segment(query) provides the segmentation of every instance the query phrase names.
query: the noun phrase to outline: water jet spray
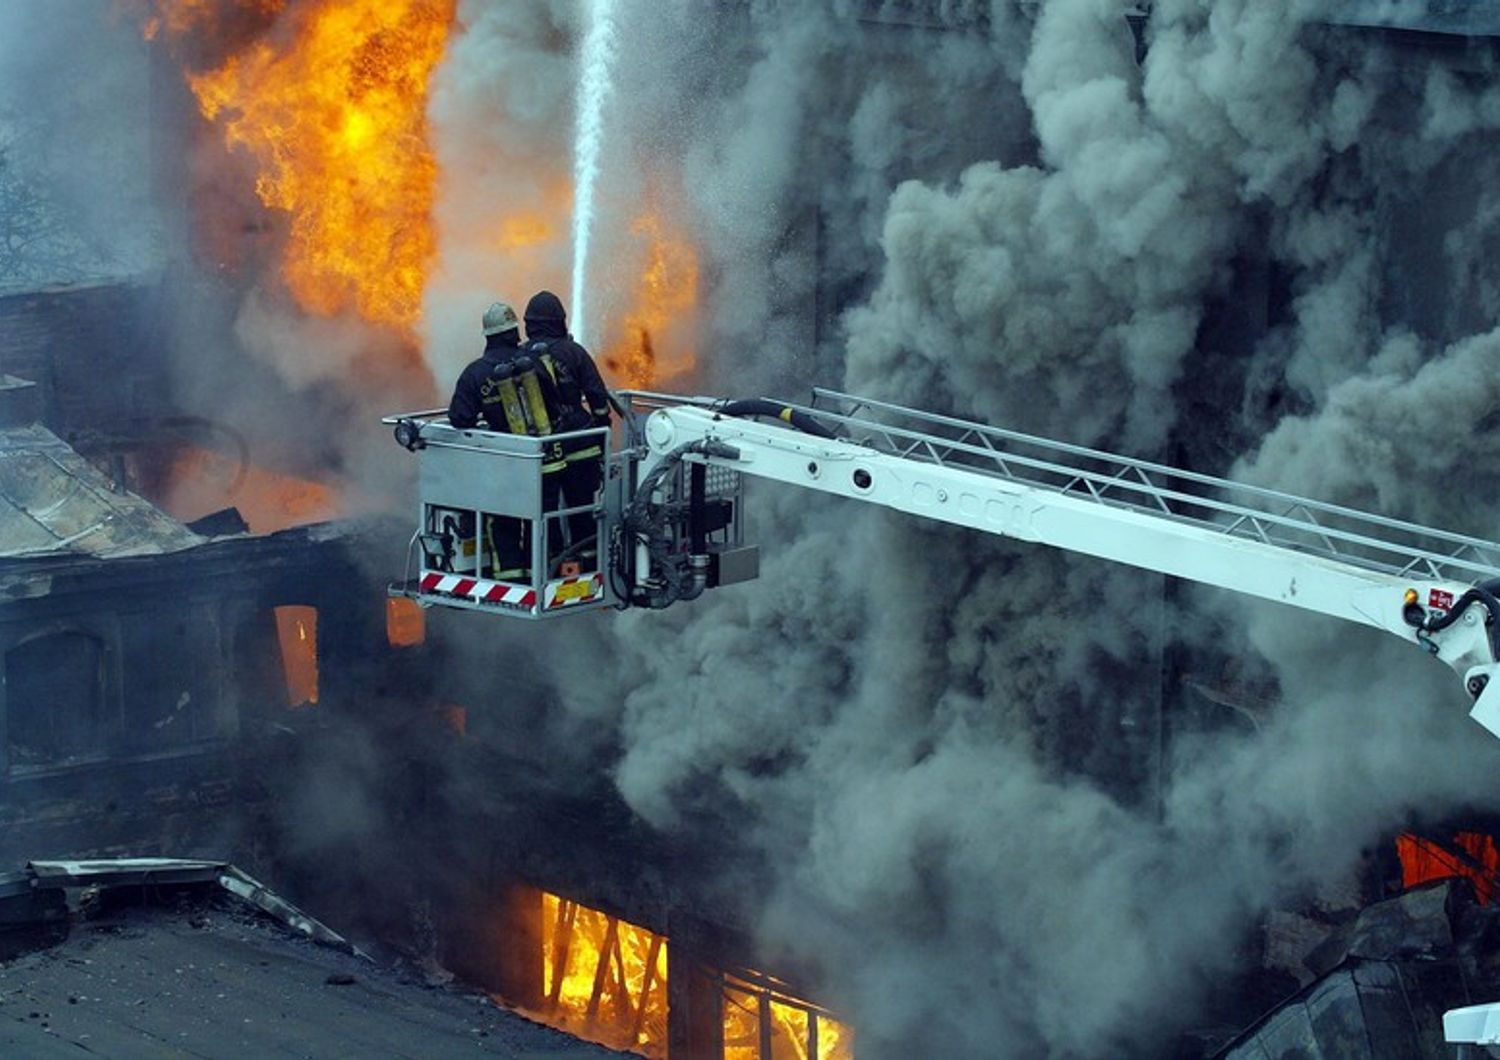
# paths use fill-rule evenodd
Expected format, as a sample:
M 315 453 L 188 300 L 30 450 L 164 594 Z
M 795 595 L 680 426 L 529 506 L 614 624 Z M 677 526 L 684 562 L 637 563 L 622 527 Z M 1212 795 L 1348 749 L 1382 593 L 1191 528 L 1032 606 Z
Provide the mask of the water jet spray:
M 575 198 L 573 220 L 572 330 L 578 340 L 583 341 L 586 334 L 586 284 L 589 244 L 594 211 L 594 191 L 598 176 L 600 150 L 603 134 L 603 108 L 612 87 L 612 69 L 616 49 L 615 0 L 590 0 L 588 28 L 582 44 L 580 59 L 581 73 L 574 156 Z

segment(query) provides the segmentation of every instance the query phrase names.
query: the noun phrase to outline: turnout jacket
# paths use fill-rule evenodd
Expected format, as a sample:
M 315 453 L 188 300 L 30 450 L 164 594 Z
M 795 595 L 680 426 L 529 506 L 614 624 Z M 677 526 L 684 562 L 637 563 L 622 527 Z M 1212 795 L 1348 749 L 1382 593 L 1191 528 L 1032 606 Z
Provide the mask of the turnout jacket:
M 520 352 L 518 332 L 513 329 L 487 337 L 484 354 L 465 367 L 456 384 L 449 408 L 449 421 L 455 428 L 468 429 L 481 425 L 491 430 L 502 432 L 509 431 L 499 396 L 491 384 Z

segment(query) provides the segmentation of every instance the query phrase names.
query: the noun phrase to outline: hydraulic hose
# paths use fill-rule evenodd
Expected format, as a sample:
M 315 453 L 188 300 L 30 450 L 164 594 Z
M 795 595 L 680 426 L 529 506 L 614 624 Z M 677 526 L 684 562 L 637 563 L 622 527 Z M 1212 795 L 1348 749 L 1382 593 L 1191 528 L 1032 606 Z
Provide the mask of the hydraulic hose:
M 765 399 L 749 399 L 728 402 L 713 409 L 719 414 L 736 417 L 763 416 L 778 419 L 803 432 L 825 439 L 833 439 L 837 436 L 829 429 L 806 413 L 787 405 Z
M 625 563 L 635 543 L 644 544 L 652 571 L 658 575 L 660 581 L 636 599 L 651 609 L 661 609 L 679 601 L 695 599 L 706 589 L 708 566 L 707 553 L 695 553 L 685 557 L 672 554 L 670 526 L 684 514 L 683 504 L 654 502 L 652 498 L 687 455 L 695 453 L 737 460 L 739 452 L 718 439 L 702 439 L 671 450 L 639 483 L 634 496 L 621 521 L 621 542 L 612 544 L 612 566 L 622 581 L 626 580 Z M 636 571 L 636 587 L 638 591 L 649 572 Z M 686 511 L 691 520 L 691 502 Z

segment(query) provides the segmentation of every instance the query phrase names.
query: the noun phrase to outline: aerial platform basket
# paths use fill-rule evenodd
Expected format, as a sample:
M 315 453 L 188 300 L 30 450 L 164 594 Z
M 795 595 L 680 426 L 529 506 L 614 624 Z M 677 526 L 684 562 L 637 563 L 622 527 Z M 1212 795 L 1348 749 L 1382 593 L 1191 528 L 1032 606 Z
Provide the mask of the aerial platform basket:
M 395 428 L 397 441 L 418 457 L 418 521 L 408 545 L 403 579 L 389 586 L 389 593 L 428 606 L 440 606 L 535 620 L 628 604 L 636 578 L 637 552 L 621 543 L 619 527 L 638 486 L 640 461 L 649 454 L 643 439 L 643 415 L 658 407 L 657 396 L 627 391 L 619 394 L 622 424 L 539 437 L 452 427 L 443 408 L 388 416 L 381 421 Z M 569 507 L 544 484 L 543 463 L 559 442 L 578 449 L 597 444 L 602 451 L 602 488 L 593 502 Z M 706 471 L 706 496 L 698 498 L 721 514 L 711 532 L 714 557 L 727 553 L 742 556 L 741 476 L 729 470 Z M 666 498 L 686 498 L 692 490 L 692 468 L 682 467 L 656 488 Z M 670 530 L 686 543 L 689 531 L 685 504 Z M 509 539 L 512 560 L 519 540 L 520 570 L 495 547 L 502 534 Z M 591 532 L 569 537 L 585 521 Z M 695 399 L 672 398 L 673 404 L 693 404 Z
M 544 438 L 453 428 L 443 409 L 385 417 L 382 422 L 397 428 L 399 441 L 418 455 L 419 523 L 409 542 L 403 580 L 390 586 L 389 593 L 425 604 L 535 618 L 611 606 L 616 601 L 598 563 L 586 571 L 582 542 L 567 542 L 565 528 L 570 515 L 592 514 L 596 541 L 599 537 L 607 500 L 571 508 L 555 504 L 545 511 L 542 466 L 547 450 L 560 441 L 588 440 L 604 447 L 606 469 L 614 459 L 609 428 L 597 428 Z M 498 536 L 507 535 L 516 566 L 501 568 L 497 545 Z

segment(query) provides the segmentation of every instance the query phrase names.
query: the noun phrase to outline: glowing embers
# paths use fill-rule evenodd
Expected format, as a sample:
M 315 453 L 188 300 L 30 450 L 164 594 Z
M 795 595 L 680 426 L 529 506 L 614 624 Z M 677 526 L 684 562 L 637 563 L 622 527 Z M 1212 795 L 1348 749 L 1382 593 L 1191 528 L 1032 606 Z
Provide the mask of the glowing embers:
M 425 643 L 425 613 L 419 604 L 407 598 L 397 597 L 388 597 L 386 601 L 386 624 L 387 642 L 392 647 L 412 647 Z
M 667 1056 L 667 940 L 649 931 L 552 894 L 544 892 L 542 911 L 543 980 L 543 1018 L 557 1027 L 582 1038 L 655 1058 Z
M 1455 835 L 1451 846 L 1409 833 L 1401 833 L 1396 839 L 1397 851 L 1402 867 L 1402 883 L 1404 888 L 1411 888 L 1430 881 L 1457 877 L 1467 879 L 1472 883 L 1478 902 L 1488 905 L 1500 887 L 1500 851 L 1491 835 L 1464 831 Z
M 752 982 L 726 974 L 723 979 L 723 1060 L 853 1060 L 853 1034 L 849 1027 L 833 1019 L 817 1007 L 784 993 L 778 981 L 768 977 Z
M 317 610 L 313 607 L 298 605 L 275 607 L 274 613 L 288 698 L 288 705 L 295 708 L 317 705 L 318 698 Z
M 551 222 L 540 213 L 520 213 L 505 219 L 498 227 L 495 242 L 499 250 L 506 251 L 522 250 L 545 244 L 554 238 L 555 230 Z
M 410 329 L 419 315 L 424 284 L 436 244 L 430 214 L 438 170 L 428 143 L 425 115 L 430 75 L 443 55 L 456 0 L 318 0 L 287 7 L 276 27 L 207 72 L 188 76 L 205 118 L 221 124 L 226 145 L 249 152 L 258 166 L 256 193 L 265 206 L 288 213 L 291 225 L 283 253 L 282 275 L 300 306 L 329 315 L 353 310 L 369 321 Z M 157 29 L 175 33 L 207 32 L 197 4 L 159 0 Z

